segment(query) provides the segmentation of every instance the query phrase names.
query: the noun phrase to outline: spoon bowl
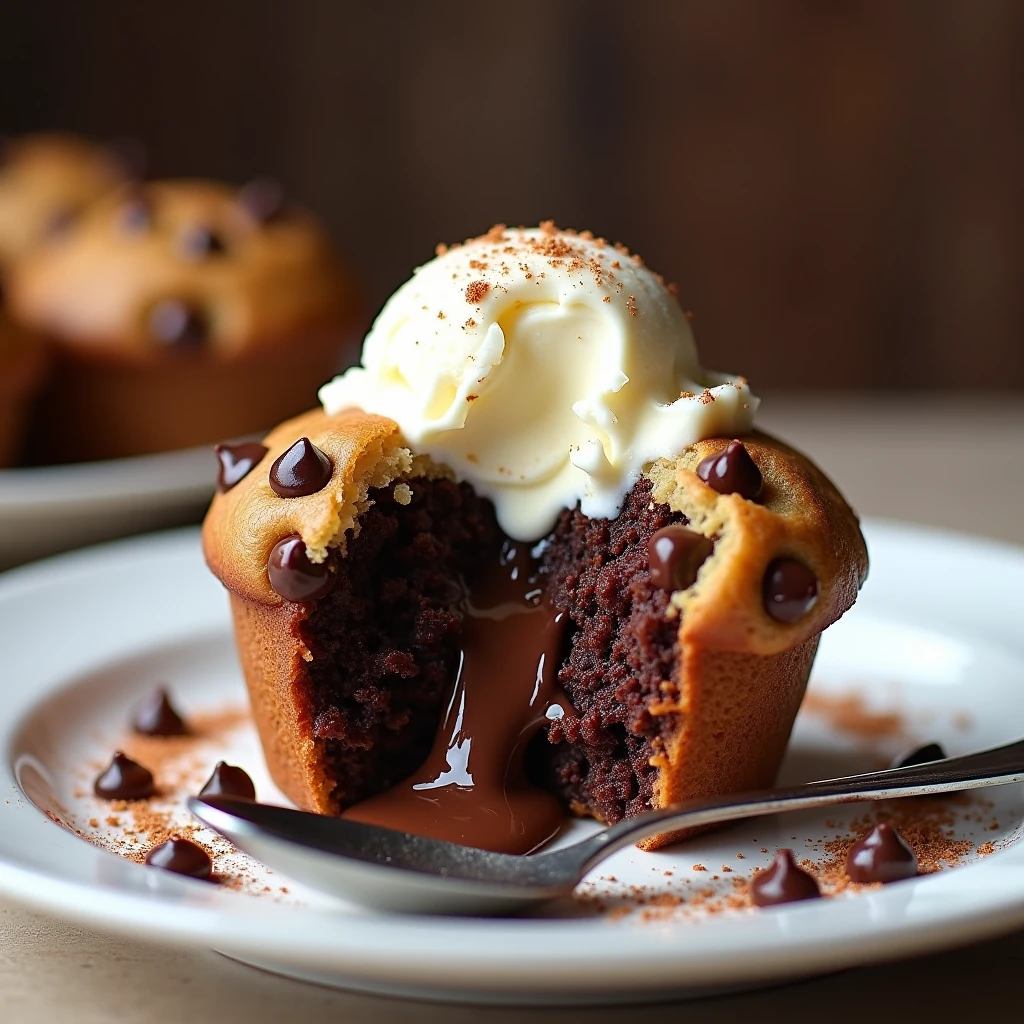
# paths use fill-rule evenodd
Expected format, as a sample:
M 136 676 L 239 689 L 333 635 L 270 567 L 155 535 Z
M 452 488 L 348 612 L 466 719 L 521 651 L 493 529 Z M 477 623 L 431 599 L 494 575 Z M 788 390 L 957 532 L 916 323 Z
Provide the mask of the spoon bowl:
M 1024 781 L 1024 739 L 1011 744 L 960 757 L 780 789 L 686 802 L 624 820 L 566 848 L 524 856 L 494 853 L 367 824 L 223 796 L 189 799 L 189 808 L 197 818 L 261 862 L 316 889 L 377 910 L 422 914 L 501 915 L 520 913 L 556 897 L 568 895 L 593 867 L 620 849 L 660 833 L 788 811 L 803 810 L 851 802 L 937 794 Z

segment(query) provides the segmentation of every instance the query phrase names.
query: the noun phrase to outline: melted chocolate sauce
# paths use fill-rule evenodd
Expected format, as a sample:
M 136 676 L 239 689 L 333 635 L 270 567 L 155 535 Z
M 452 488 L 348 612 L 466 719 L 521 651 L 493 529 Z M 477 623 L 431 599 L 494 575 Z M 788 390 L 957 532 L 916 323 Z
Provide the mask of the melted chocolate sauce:
M 496 564 L 466 587 L 463 608 L 465 618 L 457 676 L 443 721 L 427 760 L 415 774 L 393 788 L 348 808 L 345 817 L 397 830 L 416 833 L 492 851 L 521 854 L 535 849 L 555 835 L 566 815 L 561 803 L 552 795 L 533 786 L 526 779 L 523 761 L 528 742 L 549 718 L 559 717 L 571 706 L 556 680 L 566 616 L 551 604 L 539 582 L 527 547 L 507 542 Z

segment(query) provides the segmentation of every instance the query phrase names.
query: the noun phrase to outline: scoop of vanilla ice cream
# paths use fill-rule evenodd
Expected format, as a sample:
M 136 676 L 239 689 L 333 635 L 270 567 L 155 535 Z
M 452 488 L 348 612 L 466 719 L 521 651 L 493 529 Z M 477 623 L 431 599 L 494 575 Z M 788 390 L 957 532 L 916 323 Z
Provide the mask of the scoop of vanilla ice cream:
M 389 299 L 365 339 L 361 363 L 321 388 L 320 400 L 329 415 L 353 406 L 394 419 L 411 448 L 443 463 L 493 501 L 501 528 L 516 541 L 532 541 L 550 532 L 561 510 L 579 505 L 585 516 L 613 518 L 646 465 L 661 457 L 673 457 L 699 439 L 748 433 L 758 403 L 744 379 L 702 370 L 686 315 L 662 279 L 623 249 L 591 236 L 544 226 L 534 229 L 495 229 L 481 237 L 440 252 Z

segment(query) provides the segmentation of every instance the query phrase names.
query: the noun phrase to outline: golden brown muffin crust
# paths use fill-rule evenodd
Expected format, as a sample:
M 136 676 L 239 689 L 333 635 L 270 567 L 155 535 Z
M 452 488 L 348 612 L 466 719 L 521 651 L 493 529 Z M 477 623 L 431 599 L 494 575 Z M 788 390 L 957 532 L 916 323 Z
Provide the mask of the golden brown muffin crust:
M 154 328 L 154 313 L 160 303 L 179 303 L 200 318 L 204 326 L 203 354 L 220 361 L 286 350 L 300 337 L 304 346 L 339 347 L 339 331 L 347 328 L 359 310 L 353 286 L 316 219 L 300 208 L 286 205 L 279 216 L 260 221 L 239 199 L 238 189 L 208 181 L 180 180 L 125 186 L 92 206 L 71 229 L 40 248 L 18 266 L 10 281 L 11 304 L 25 321 L 46 332 L 76 358 L 109 359 L 145 364 L 166 357 L 168 345 Z
M 23 255 L 47 235 L 56 223 L 78 213 L 124 179 L 124 170 L 114 153 L 107 148 L 74 136 L 58 134 L 39 134 L 12 139 L 0 145 L 0 264 L 6 264 Z

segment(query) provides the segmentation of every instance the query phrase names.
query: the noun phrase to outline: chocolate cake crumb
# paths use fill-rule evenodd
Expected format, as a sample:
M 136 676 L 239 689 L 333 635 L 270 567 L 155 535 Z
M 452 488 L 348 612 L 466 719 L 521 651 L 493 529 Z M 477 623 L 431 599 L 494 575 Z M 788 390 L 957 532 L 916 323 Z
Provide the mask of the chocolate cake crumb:
M 835 730 L 870 739 L 891 738 L 905 735 L 907 731 L 905 716 L 898 710 L 872 711 L 864 694 L 854 691 L 837 694 L 822 693 L 812 690 L 806 694 L 801 710 L 805 713 L 824 719 Z
M 568 611 L 567 649 L 558 677 L 575 710 L 548 727 L 547 741 L 555 749 L 530 752 L 544 762 L 546 781 L 572 805 L 588 807 L 599 820 L 612 823 L 650 808 L 657 769 L 649 762 L 662 748 L 663 736 L 678 729 L 676 714 L 656 715 L 652 709 L 674 699 L 676 671 L 678 624 L 665 617 L 671 595 L 651 582 L 648 570 L 648 543 L 652 535 L 667 525 L 687 523 L 686 517 L 651 501 L 651 482 L 641 478 L 627 497 L 620 515 L 614 520 L 589 519 L 577 510 L 563 512 L 543 553 L 542 568 L 556 606 Z
M 323 745 L 325 762 L 335 785 L 332 801 L 338 810 L 397 783 L 423 763 L 433 741 L 454 676 L 462 624 L 460 576 L 495 553 L 502 541 L 491 504 L 476 497 L 470 486 L 445 479 L 406 480 L 409 502 L 396 501 L 396 487 L 371 491 L 372 505 L 361 515 L 359 536 L 350 540 L 345 567 L 332 591 L 314 606 L 300 629 L 312 657 L 308 669 L 314 737 Z

